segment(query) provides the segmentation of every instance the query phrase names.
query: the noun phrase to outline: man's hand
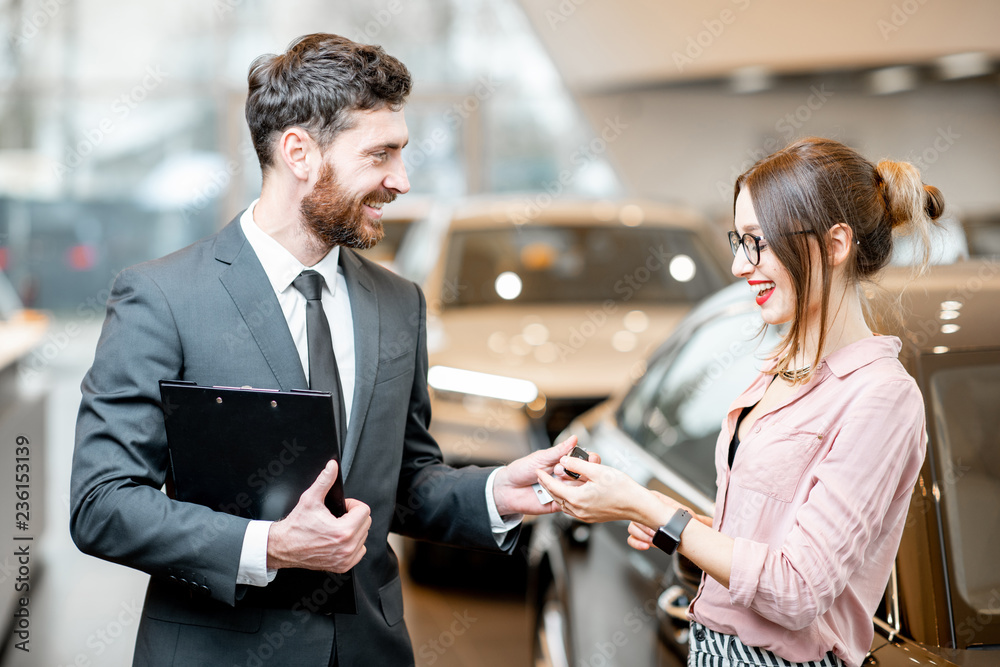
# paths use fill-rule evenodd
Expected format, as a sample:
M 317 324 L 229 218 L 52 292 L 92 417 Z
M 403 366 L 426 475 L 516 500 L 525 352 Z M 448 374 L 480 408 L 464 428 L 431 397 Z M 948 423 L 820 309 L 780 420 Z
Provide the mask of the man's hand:
M 342 517 L 335 517 L 325 505 L 325 497 L 339 474 L 337 462 L 331 460 L 309 488 L 302 493 L 297 504 L 286 518 L 271 524 L 268 536 L 267 553 L 267 565 L 268 569 L 299 568 L 340 573 L 346 572 L 360 561 L 366 551 L 365 543 L 371 523 L 370 508 L 364 503 L 355 499 L 346 499 L 347 512 Z
M 570 477 L 565 475 L 563 467 L 559 463 L 560 459 L 568 454 L 577 443 L 577 436 L 571 436 L 564 441 L 547 449 L 538 451 L 516 460 L 499 470 L 494 481 L 494 498 L 500 516 L 515 514 L 545 514 L 560 511 L 559 505 L 554 502 L 542 505 L 539 501 L 532 487 L 538 480 L 539 471 L 546 475 L 555 474 L 569 484 L 577 483 Z M 601 457 L 591 452 L 590 461 L 599 462 Z

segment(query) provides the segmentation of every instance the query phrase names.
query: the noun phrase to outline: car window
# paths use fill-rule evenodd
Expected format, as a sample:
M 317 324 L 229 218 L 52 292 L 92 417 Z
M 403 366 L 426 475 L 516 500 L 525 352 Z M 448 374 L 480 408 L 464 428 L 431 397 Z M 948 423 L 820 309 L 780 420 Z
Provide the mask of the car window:
M 1000 614 L 1000 570 L 996 565 L 1000 542 L 1000 412 L 997 408 L 997 398 L 1000 394 L 1000 364 L 977 364 L 939 370 L 929 378 L 940 465 L 937 474 L 942 496 L 954 577 L 953 593 L 979 614 L 995 617 Z
M 688 480 L 707 496 L 714 498 L 716 491 L 714 449 L 728 406 L 749 385 L 760 368 L 763 354 L 775 347 L 779 335 L 772 326 L 760 337 L 762 323 L 758 311 L 736 308 L 738 312 L 721 315 L 701 325 L 688 337 L 672 349 L 665 349 L 651 364 L 647 373 L 623 402 L 619 412 L 619 425 L 638 444 Z
M 687 230 L 650 227 L 545 225 L 532 224 L 520 227 L 460 230 L 451 234 L 445 268 L 445 283 L 460 285 L 459 296 L 448 307 L 476 306 L 506 303 L 560 303 L 601 302 L 607 300 L 653 303 L 695 303 L 726 284 L 719 270 L 695 235 Z

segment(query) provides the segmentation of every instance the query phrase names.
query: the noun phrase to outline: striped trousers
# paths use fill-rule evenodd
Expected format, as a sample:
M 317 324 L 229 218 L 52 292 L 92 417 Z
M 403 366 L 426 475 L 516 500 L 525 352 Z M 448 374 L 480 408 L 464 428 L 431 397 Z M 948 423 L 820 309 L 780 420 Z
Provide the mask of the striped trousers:
M 689 634 L 689 650 L 688 667 L 844 667 L 844 663 L 830 651 L 820 660 L 801 663 L 788 661 L 767 650 L 745 645 L 737 637 L 716 632 L 692 621 Z

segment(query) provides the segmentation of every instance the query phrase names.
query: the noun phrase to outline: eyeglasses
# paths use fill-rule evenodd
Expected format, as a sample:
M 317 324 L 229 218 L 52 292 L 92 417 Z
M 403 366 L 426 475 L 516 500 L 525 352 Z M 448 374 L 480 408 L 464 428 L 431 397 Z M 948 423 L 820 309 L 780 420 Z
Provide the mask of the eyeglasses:
M 761 243 L 764 239 L 761 237 L 746 233 L 741 236 L 735 231 L 729 231 L 728 236 L 732 252 L 735 258 L 741 246 L 748 261 L 755 266 L 759 264 L 760 259 Z M 791 232 L 787 235 L 793 235 L 813 233 L 814 230 L 803 230 L 801 231 Z M 765 243 L 764 248 L 767 247 Z

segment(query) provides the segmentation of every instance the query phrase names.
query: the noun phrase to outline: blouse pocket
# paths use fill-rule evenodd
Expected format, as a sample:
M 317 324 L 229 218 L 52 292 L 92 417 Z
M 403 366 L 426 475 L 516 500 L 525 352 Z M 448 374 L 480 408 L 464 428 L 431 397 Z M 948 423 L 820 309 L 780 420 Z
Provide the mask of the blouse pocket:
M 786 503 L 791 501 L 806 469 L 822 446 L 824 436 L 813 432 L 782 430 L 769 425 L 764 433 L 756 435 L 756 443 L 752 439 L 748 446 L 741 446 L 733 472 L 733 482 L 745 489 L 756 492 Z

